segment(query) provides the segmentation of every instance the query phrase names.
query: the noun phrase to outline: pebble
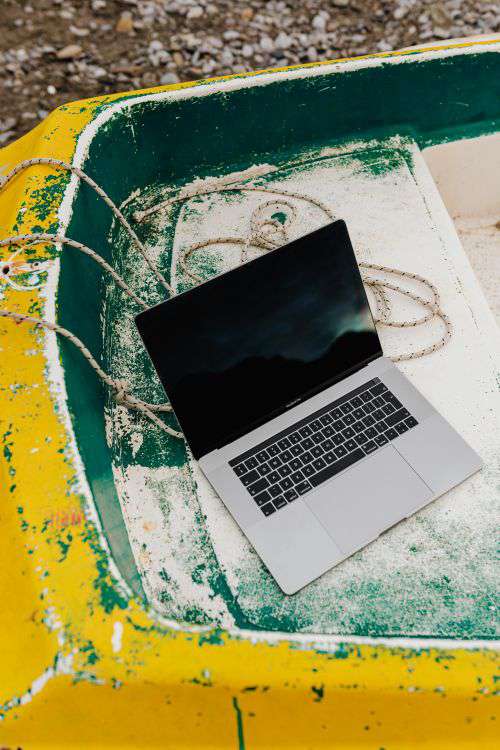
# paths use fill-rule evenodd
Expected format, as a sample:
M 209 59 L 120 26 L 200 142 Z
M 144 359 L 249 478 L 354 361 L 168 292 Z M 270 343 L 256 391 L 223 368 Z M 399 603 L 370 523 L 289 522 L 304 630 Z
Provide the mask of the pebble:
M 123 11 L 116 25 L 116 29 L 117 33 L 129 34 L 133 31 L 134 27 L 133 20 L 133 14 L 129 11 Z
M 175 73 L 172 72 L 164 74 L 161 78 L 160 81 L 162 85 L 168 85 L 178 83 L 180 79 L 179 78 Z
M 69 60 L 74 59 L 82 55 L 83 50 L 79 45 L 75 44 L 71 44 L 59 50 L 56 54 L 57 58 L 61 60 Z

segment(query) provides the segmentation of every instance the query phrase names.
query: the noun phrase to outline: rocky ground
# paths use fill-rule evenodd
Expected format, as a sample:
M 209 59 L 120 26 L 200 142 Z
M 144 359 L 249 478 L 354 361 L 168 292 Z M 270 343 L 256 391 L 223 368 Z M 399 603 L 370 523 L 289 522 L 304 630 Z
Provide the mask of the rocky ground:
M 462 36 L 500 32 L 500 3 L 482 0 L 329 0 L 90 0 L 71 2 L 66 0 L 0 0 L 0 147 L 29 130 L 52 109 L 64 102 L 109 92 L 134 89 L 251 70 L 363 54 Z

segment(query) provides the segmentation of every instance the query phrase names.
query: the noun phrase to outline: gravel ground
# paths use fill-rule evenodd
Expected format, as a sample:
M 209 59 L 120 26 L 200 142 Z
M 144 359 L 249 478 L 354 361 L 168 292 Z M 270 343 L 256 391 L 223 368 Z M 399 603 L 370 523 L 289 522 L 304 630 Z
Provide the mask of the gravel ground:
M 481 0 L 396 0 L 392 2 L 381 0 L 228 0 L 85 0 L 71 3 L 66 0 L 32 0 L 32 4 L 15 0 L 0 0 L 0 148 L 30 129 L 51 110 L 64 102 L 106 93 L 172 83 L 252 70 L 390 50 L 425 42 L 470 35 L 500 32 L 500 3 Z

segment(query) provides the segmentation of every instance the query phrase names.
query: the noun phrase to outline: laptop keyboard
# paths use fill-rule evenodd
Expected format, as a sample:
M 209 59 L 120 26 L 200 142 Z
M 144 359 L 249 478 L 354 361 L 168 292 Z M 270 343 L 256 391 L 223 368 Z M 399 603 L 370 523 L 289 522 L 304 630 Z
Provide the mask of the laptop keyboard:
M 416 426 L 418 422 L 393 394 L 379 379 L 375 378 L 332 403 L 229 462 L 233 470 L 265 516 L 269 516 L 374 451 Z

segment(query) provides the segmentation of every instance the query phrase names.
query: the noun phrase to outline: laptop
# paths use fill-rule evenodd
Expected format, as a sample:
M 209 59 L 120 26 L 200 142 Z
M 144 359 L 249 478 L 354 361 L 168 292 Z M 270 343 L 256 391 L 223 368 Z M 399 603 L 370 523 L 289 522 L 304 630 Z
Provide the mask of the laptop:
M 481 468 L 481 459 L 421 394 L 382 351 L 345 222 L 339 220 L 137 315 L 137 327 L 161 380 L 194 458 L 285 594 L 294 593 Z

